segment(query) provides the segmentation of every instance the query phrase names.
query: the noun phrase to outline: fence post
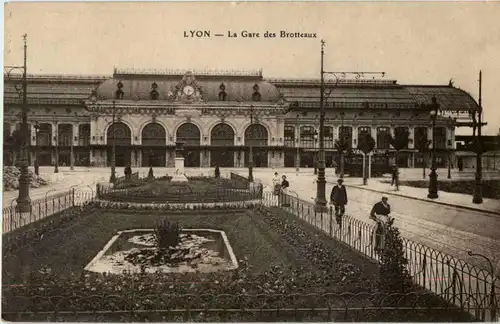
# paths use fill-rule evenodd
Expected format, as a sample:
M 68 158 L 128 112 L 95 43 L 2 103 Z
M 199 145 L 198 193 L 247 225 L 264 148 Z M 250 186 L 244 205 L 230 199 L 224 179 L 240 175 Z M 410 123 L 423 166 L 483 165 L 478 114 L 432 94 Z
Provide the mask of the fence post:
M 75 190 L 73 187 L 72 192 L 72 196 L 71 194 L 72 200 L 72 205 L 74 208 L 75 204 Z
M 330 206 L 329 211 L 329 232 L 330 236 L 333 236 L 333 208 L 334 207 Z

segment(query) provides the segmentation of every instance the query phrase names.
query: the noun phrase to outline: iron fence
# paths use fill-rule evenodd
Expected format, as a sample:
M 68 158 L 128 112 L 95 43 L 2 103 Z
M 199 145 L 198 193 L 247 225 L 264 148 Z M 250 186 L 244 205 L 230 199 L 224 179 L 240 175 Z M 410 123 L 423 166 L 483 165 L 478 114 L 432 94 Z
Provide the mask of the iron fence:
M 59 193 L 32 201 L 30 202 L 30 212 L 19 212 L 14 202 L 11 206 L 2 208 L 2 227 L 3 233 L 11 232 L 25 226 L 29 225 L 57 214 L 75 206 L 80 206 L 89 201 L 95 198 L 95 193 L 92 187 L 89 187 L 90 191 L 72 189 L 66 192 Z
M 41 294 L 37 296 L 16 296 L 7 291 L 10 296 L 3 300 L 2 317 L 7 320 L 46 319 L 59 319 L 80 321 L 84 318 L 89 319 L 107 318 L 120 319 L 143 319 L 162 321 L 169 319 L 177 319 L 177 321 L 281 321 L 285 320 L 306 321 L 432 321 L 440 322 L 449 321 L 473 321 L 475 318 L 450 304 L 440 302 L 435 294 L 417 292 L 404 294 L 351 293 L 270 294 L 216 294 L 212 293 L 198 294 L 139 294 L 132 292 L 125 294 L 108 295 L 104 298 L 97 293 L 74 293 L 70 296 L 48 296 Z
M 448 296 L 454 304 L 471 312 L 483 312 L 482 316 L 477 316 L 486 320 L 497 320 L 500 309 L 498 303 L 500 296 L 500 285 L 496 282 L 497 278 L 490 272 L 424 245 L 402 237 L 404 251 L 408 261 L 407 268 L 415 283 L 424 288 L 439 295 Z M 276 206 L 310 224 L 336 240 L 346 245 L 372 259 L 380 263 L 380 256 L 375 253 L 374 235 L 375 231 L 375 225 L 369 224 L 345 215 L 341 219 L 338 224 L 332 206 L 327 213 L 319 213 L 315 212 L 313 203 L 300 199 L 297 194 L 283 194 L 280 199 L 267 191 L 263 197 L 263 205 L 268 206 Z

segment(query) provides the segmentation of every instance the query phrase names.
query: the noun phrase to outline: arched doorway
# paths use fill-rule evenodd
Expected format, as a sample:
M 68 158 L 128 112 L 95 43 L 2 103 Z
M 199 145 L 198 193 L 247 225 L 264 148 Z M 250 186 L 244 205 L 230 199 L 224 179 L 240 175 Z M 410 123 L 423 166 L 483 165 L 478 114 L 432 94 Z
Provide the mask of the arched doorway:
M 112 148 L 114 142 L 115 144 L 115 166 L 120 167 L 126 166 L 127 164 L 131 162 L 131 130 L 127 125 L 122 122 L 115 122 L 108 128 L 107 133 L 107 143 L 108 149 L 107 160 L 107 164 L 111 166 L 112 156 Z
M 267 130 L 263 125 L 259 124 L 251 124 L 245 131 L 245 146 L 248 147 L 252 146 L 253 156 L 253 167 L 268 167 L 268 134 Z M 249 158 L 249 149 L 245 153 L 245 166 L 248 166 Z
M 213 127 L 211 131 L 211 147 L 212 145 L 210 165 L 213 167 L 217 166 L 222 167 L 234 167 L 234 152 L 232 149 L 234 146 L 234 140 L 235 134 L 233 128 L 229 125 L 224 123 L 220 123 Z
M 145 167 L 166 167 L 166 131 L 164 127 L 158 123 L 153 122 L 146 125 L 143 129 L 141 133 L 142 141 L 142 166 Z
M 200 154 L 201 134 L 200 130 L 195 124 L 191 123 L 184 123 L 177 129 L 176 134 L 176 142 L 184 142 L 184 149 L 185 167 L 200 167 Z

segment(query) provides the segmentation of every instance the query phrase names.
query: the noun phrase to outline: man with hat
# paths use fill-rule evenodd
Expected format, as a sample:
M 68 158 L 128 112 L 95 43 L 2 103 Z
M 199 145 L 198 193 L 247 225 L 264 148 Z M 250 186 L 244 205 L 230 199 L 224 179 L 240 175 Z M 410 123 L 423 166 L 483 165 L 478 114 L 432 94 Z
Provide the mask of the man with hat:
M 339 178 L 336 185 L 334 186 L 331 192 L 330 199 L 330 203 L 334 205 L 335 209 L 335 214 L 337 223 L 341 228 L 342 224 L 342 217 L 345 212 L 345 206 L 348 202 L 346 189 L 343 183 L 343 179 Z
M 381 200 L 374 205 L 370 213 L 370 219 L 374 220 L 377 223 L 374 234 L 375 240 L 374 244 L 376 253 L 381 253 L 385 246 L 386 224 L 389 218 L 389 214 L 391 213 L 391 208 L 388 202 L 388 196 L 383 196 Z

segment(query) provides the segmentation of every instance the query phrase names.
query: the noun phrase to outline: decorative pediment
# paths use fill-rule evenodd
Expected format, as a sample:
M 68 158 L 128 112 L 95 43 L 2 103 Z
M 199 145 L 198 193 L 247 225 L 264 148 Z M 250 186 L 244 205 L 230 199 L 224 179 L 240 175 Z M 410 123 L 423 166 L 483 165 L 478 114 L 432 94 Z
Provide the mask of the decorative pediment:
M 193 73 L 188 71 L 183 77 L 180 83 L 174 86 L 169 93 L 169 98 L 174 101 L 179 101 L 187 103 L 191 103 L 204 101 L 203 94 L 202 86 L 198 83 Z

